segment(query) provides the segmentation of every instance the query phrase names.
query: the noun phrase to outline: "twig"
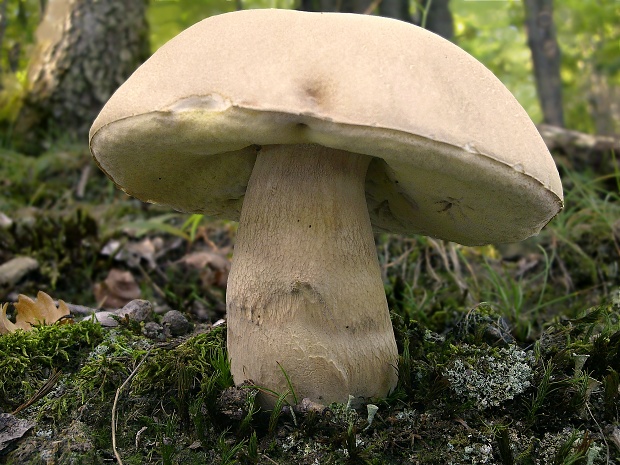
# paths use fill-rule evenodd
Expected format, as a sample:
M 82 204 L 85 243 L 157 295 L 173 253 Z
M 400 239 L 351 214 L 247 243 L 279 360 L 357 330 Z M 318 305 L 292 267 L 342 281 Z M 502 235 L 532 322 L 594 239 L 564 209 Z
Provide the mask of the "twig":
M 423 8 L 422 17 L 420 22 L 420 26 L 426 30 L 426 26 L 428 13 L 431 7 L 432 1 L 433 0 L 427 0 L 427 2 Z
M 433 267 L 431 263 L 431 249 L 432 248 L 428 247 L 424 249 L 425 260 L 426 266 L 426 270 L 434 280 L 438 283 L 442 283 L 442 279 L 438 276 Z
M 398 266 L 400 263 L 407 259 L 409 255 L 413 252 L 414 248 L 410 246 L 406 251 L 396 258 L 390 262 L 385 264 L 384 267 L 385 269 Z
M 365 15 L 367 15 L 372 14 L 375 9 L 381 4 L 382 0 L 373 0 L 363 13 Z
M 152 287 L 153 289 L 160 297 L 165 298 L 166 296 L 165 292 L 157 285 L 139 262 L 137 262 L 136 265 L 142 274 L 143 276 Z M 159 269 L 155 267 L 155 271 L 159 273 Z
M 606 464 L 609 465 L 610 461 L 610 452 L 609 445 L 605 437 L 605 436 L 604 432 L 594 416 L 589 406 L 587 401 L 586 400 L 585 405 L 585 406 L 592 419 L 597 426 L 601 435 L 602 439 L 605 444 L 606 448 Z
M 111 416 L 112 442 L 113 451 L 119 465 L 123 465 L 120 455 L 117 450 L 116 445 L 116 410 L 118 401 L 120 394 L 124 388 L 129 382 L 137 372 L 140 367 L 149 355 L 151 350 L 149 349 L 138 364 L 123 383 L 117 390 L 115 396 L 113 404 Z
M 62 374 L 61 370 L 54 369 L 52 373 L 48 379 L 42 387 L 29 399 L 14 410 L 11 414 L 15 415 L 27 408 L 42 398 L 50 392 L 57 382 Z
M 411 287 L 413 289 L 417 289 L 420 276 L 421 276 L 422 260 L 418 259 L 415 264 Z M 403 276 L 403 280 L 405 280 L 405 276 Z M 426 296 L 426 292 L 424 289 L 424 293 Z
M 136 434 L 135 439 L 135 446 L 137 450 L 139 448 L 140 440 L 140 439 L 142 435 L 148 428 L 147 426 L 143 426 Z
M 92 168 L 92 164 L 88 163 L 82 170 L 76 189 L 76 198 L 80 199 L 84 198 L 86 187 L 90 174 Z
M 278 465 L 278 463 L 266 455 L 265 454 L 261 454 L 261 456 L 265 459 L 266 459 L 270 462 L 276 465 Z

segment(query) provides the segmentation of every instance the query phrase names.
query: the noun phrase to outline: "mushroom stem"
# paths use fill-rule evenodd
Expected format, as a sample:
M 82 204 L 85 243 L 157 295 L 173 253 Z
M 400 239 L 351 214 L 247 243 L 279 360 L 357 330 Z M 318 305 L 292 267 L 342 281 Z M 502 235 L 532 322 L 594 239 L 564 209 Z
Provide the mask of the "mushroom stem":
M 323 404 L 346 401 L 349 394 L 365 398 L 386 396 L 397 382 L 397 349 L 390 319 L 364 193 L 365 176 L 371 157 L 309 144 L 305 145 L 263 146 L 260 151 L 246 191 L 227 290 L 228 348 L 234 380 L 238 385 L 249 378 L 259 386 L 281 393 L 289 388 L 282 370 L 286 372 L 299 400 L 306 397 Z M 275 399 L 263 396 L 263 405 L 272 406 Z

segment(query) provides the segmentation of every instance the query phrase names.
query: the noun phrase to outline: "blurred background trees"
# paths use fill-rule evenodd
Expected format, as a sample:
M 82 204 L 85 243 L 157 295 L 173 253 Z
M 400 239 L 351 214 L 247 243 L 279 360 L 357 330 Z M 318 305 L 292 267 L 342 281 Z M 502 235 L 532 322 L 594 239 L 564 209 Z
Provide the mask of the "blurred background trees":
M 375 14 L 405 21 L 418 25 L 424 23 L 424 27 L 448 39 L 453 39 L 453 24 L 452 17 L 449 7 L 449 0 L 421 0 L 414 2 L 407 0 L 300 0 L 297 8 L 306 11 L 327 11 L 366 14 Z
M 543 116 L 543 121 L 548 124 L 563 127 L 564 123 L 562 95 L 562 85 L 560 71 L 561 65 L 559 43 L 558 45 L 553 15 L 553 0 L 524 0 L 525 23 L 529 46 L 531 53 L 537 92 Z
M 461 0 L 150 0 L 97 0 L 0 0 L 0 131 L 5 145 L 21 146 L 33 152 L 41 150 L 50 134 L 84 140 L 89 125 L 106 99 L 147 55 L 185 28 L 206 17 L 242 8 L 295 8 L 313 11 L 341 11 L 378 14 L 420 24 L 458 44 L 489 67 L 514 94 L 536 123 L 546 123 L 595 134 L 612 135 L 620 133 L 620 0 L 599 0 L 595 2 L 538 0 L 481 2 Z
M 34 35 L 34 44 L 24 44 L 14 39 L 12 47 L 20 49 L 25 45 L 28 62 L 23 79 L 25 87 L 19 110 L 15 114 L 13 130 L 13 140 L 18 148 L 29 153 L 35 153 L 41 150 L 41 142 L 47 134 L 62 134 L 85 140 L 91 123 L 103 105 L 116 89 L 149 55 L 148 30 L 146 20 L 147 0 L 126 0 L 122 2 L 111 0 L 47 0 L 38 4 L 38 17 Z M 21 0 L 18 4 L 17 17 L 27 17 L 35 12 L 26 11 L 29 3 Z M 25 21 L 26 28 L 34 26 Z

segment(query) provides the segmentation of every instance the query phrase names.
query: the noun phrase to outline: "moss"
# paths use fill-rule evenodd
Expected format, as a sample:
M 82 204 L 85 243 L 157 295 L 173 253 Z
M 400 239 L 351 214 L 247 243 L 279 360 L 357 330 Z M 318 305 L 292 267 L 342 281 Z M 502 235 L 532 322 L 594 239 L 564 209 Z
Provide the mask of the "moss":
M 102 340 L 102 326 L 86 321 L 75 324 L 38 326 L 33 331 L 24 331 L 20 330 L 0 337 L 0 408 L 9 412 L 29 398 L 46 381 L 53 369 L 65 372 L 70 372 L 78 367 L 88 352 Z
M 63 423 L 77 411 L 81 412 L 79 417 L 91 427 L 97 428 L 102 427 L 109 428 L 109 416 L 116 389 L 122 384 L 131 371 L 131 367 L 145 354 L 149 347 L 150 341 L 140 337 L 136 337 L 130 332 L 122 328 L 105 331 L 101 342 L 84 356 L 78 370 L 68 374 L 59 381 L 56 387 L 47 397 L 44 402 L 35 407 L 39 419 L 51 422 L 55 425 Z
M 61 436 L 55 436 L 55 441 L 50 441 L 47 432 L 38 428 L 34 435 L 25 440 L 9 457 L 5 464 L 10 465 L 41 465 L 49 463 L 54 463 L 72 465 L 99 465 L 105 462 L 96 449 L 91 438 L 91 429 L 80 421 L 72 421 Z
M 17 220 L 7 229 L 0 229 L 0 244 L 6 244 L 6 250 L 13 255 L 25 255 L 37 260 L 39 264 L 39 283 L 23 288 L 21 292 L 35 294 L 38 289 L 53 289 L 60 288 L 78 297 L 80 301 L 85 303 L 92 299 L 91 285 L 96 264 L 102 260 L 98 254 L 101 247 L 97 221 L 83 208 L 71 208 L 52 214 L 45 211 L 38 211 L 34 209 L 23 218 Z
M 213 463 L 304 465 L 335 464 L 485 463 L 491 465 L 605 464 L 608 444 L 611 464 L 620 462 L 611 434 L 619 425 L 620 343 L 620 286 L 612 225 L 618 218 L 618 196 L 602 201 L 609 191 L 579 193 L 575 180 L 568 190 L 570 214 L 557 217 L 537 239 L 511 253 L 491 248 L 465 248 L 428 238 L 408 238 L 384 235 L 379 240 L 379 258 L 386 267 L 386 287 L 400 356 L 398 389 L 387 398 L 376 402 L 380 410 L 369 428 L 365 409 L 352 410 L 337 404 L 324 413 L 296 413 L 295 420 L 286 410 L 275 416 L 259 410 L 248 387 L 237 389 L 237 396 L 222 395 L 231 383 L 223 329 L 159 343 L 143 338 L 137 326 L 105 330 L 89 324 L 45 328 L 0 339 L 0 408 L 10 411 L 29 398 L 60 368 L 63 373 L 46 396 L 18 415 L 37 423 L 31 434 L 0 459 L 8 463 L 79 463 L 94 464 L 114 462 L 109 424 L 116 392 L 144 358 L 144 362 L 117 396 L 117 445 L 124 464 Z M 19 253 L 39 259 L 41 268 L 10 291 L 25 292 L 56 286 L 56 294 L 71 302 L 89 305 L 92 282 L 106 274 L 115 258 L 99 255 L 106 234 L 127 220 L 139 236 L 147 231 L 142 220 L 162 211 L 119 200 L 123 196 L 99 181 L 103 177 L 93 173 L 84 200 L 95 198 L 103 210 L 66 201 L 85 161 L 69 153 L 50 166 L 51 158 L 10 162 L 0 204 L 12 208 L 28 202 L 41 210 L 21 216 L 6 210 L 15 224 L 0 230 L 0 259 L 6 260 Z M 204 245 L 200 239 L 175 245 L 164 229 L 155 229 L 165 243 L 165 254 L 158 258 L 158 272 L 145 269 L 144 290 L 151 289 L 151 279 L 166 295 L 152 294 L 153 299 L 191 314 L 196 307 L 212 309 L 211 318 L 219 317 L 224 306 L 222 291 L 205 291 L 196 273 L 169 265 Z M 229 231 L 224 241 L 207 235 L 220 249 L 231 245 Z M 181 227 L 184 218 L 172 215 L 174 227 Z M 580 370 L 575 370 L 578 359 L 586 360 Z
M 270 425 L 270 415 L 261 411 L 230 416 L 226 396 L 219 395 L 232 384 L 225 346 L 225 329 L 219 329 L 157 344 L 122 327 L 97 333 L 82 350 L 69 355 L 76 367 L 65 372 L 51 393 L 25 412 L 39 421 L 35 434 L 9 455 L 8 463 L 39 463 L 35 458 L 57 441 L 56 455 L 69 463 L 104 463 L 112 458 L 109 421 L 116 392 L 143 358 L 144 362 L 118 398 L 116 443 L 125 463 L 270 463 L 264 456 L 283 464 L 352 464 L 451 463 L 552 465 L 558 455 L 598 464 L 601 439 L 592 440 L 598 429 L 575 426 L 584 423 L 578 403 L 571 404 L 569 396 L 577 393 L 572 359 L 566 358 L 566 367 L 550 362 L 566 348 L 566 342 L 584 344 L 586 339 L 551 338 L 555 344 L 527 353 L 513 344 L 496 348 L 481 341 L 477 346 L 458 339 L 471 340 L 476 331 L 446 337 L 433 332 L 414 322 L 405 323 L 395 319 L 402 359 L 409 350 L 409 385 L 399 384 L 399 392 L 381 402 L 373 424 L 368 427 L 365 409 L 355 410 L 345 405 L 331 405 L 327 412 L 291 415 L 284 411 L 276 424 Z M 560 398 L 565 404 L 562 422 L 581 434 L 561 451 L 557 449 L 570 440 L 553 420 Z M 542 396 L 531 421 L 523 421 L 546 374 L 551 375 L 549 392 Z M 598 334 L 605 333 L 600 314 L 576 325 L 595 325 Z M 591 397 L 592 408 L 605 408 L 603 389 Z M 523 364 L 530 369 L 526 376 L 511 375 L 510 368 Z M 238 390 L 242 401 L 249 404 L 256 390 Z M 520 394 L 523 398 L 511 400 L 508 394 L 517 395 L 515 386 L 525 386 L 526 381 L 533 383 Z M 612 404 L 614 377 L 609 370 L 608 406 Z M 72 442 L 67 439 L 68 431 L 76 431 L 75 437 L 89 440 Z M 456 360 L 470 364 L 469 370 L 456 370 Z M 59 351 L 59 362 L 68 364 Z
M 8 393 L 16 393 L 35 357 L 27 355 L 36 348 L 38 363 L 50 368 L 61 364 L 64 373 L 52 391 L 41 401 L 29 408 L 29 416 L 37 418 L 39 432 L 33 439 L 35 446 L 20 448 L 11 455 L 17 463 L 27 463 L 25 456 L 31 457 L 41 445 L 41 437 L 63 438 L 73 418 L 78 418 L 94 451 L 111 451 L 110 417 L 116 392 L 141 360 L 145 361 L 119 400 L 117 407 L 118 418 L 117 443 L 127 458 L 126 463 L 145 463 L 146 457 L 156 458 L 164 463 L 204 463 L 206 459 L 202 446 L 215 445 L 217 436 L 212 425 L 216 422 L 215 399 L 220 391 L 232 384 L 227 357 L 224 347 L 225 331 L 218 329 L 186 339 L 158 345 L 121 327 L 103 332 L 99 325 L 83 322 L 78 325 L 40 328 L 31 334 L 22 332 L 0 339 L 3 350 L 14 349 L 16 345 L 23 344 L 23 353 L 19 354 L 20 363 L 13 368 L 14 386 L 3 384 Z M 85 459 L 91 452 L 84 451 L 83 459 L 90 463 L 100 463 L 96 460 Z M 200 447 L 188 451 L 187 447 L 197 441 Z M 136 437 L 142 437 L 140 446 L 136 447 Z M 101 460 L 100 452 L 92 452 Z M 64 463 L 81 463 L 71 460 Z M 49 356 L 42 357 L 47 350 Z
M 137 374 L 132 384 L 132 389 L 136 395 L 147 395 L 159 398 L 165 398 L 174 403 L 186 416 L 192 399 L 198 397 L 212 405 L 220 392 L 224 389 L 233 385 L 232 377 L 225 347 L 225 328 L 219 327 L 211 331 L 193 337 L 171 349 L 162 348 L 154 350 L 142 368 Z

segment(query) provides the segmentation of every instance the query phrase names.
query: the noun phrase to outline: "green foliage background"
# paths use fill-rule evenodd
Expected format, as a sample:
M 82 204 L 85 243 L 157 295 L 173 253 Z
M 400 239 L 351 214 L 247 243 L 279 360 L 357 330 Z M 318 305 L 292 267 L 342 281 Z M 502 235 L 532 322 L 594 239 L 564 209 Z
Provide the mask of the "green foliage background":
M 619 96 L 620 78 L 620 0 L 583 1 L 579 0 L 554 1 L 556 29 L 562 52 L 562 77 L 564 85 L 564 109 L 568 127 L 587 132 L 595 132 L 591 94 L 602 84 L 614 88 Z M 451 0 L 450 6 L 455 22 L 455 42 L 489 67 L 512 92 L 536 122 L 540 122 L 542 117 L 537 97 L 524 24 L 523 2 L 514 0 L 496 1 Z M 28 54 L 36 37 L 34 33 L 39 17 L 39 0 L 34 0 L 9 1 L 7 11 L 7 26 L 0 58 L 5 75 L 2 80 L 5 95 L 1 97 L 0 120 L 5 120 L 14 114 L 15 100 L 5 94 L 15 95 L 24 86 Z M 187 27 L 207 17 L 241 8 L 296 8 L 299 2 L 295 0 L 150 0 L 148 19 L 151 30 L 151 47 L 153 51 Z M 17 73 L 5 73 L 9 66 L 7 51 L 18 42 L 22 45 Z M 410 0 L 414 10 L 416 0 Z

